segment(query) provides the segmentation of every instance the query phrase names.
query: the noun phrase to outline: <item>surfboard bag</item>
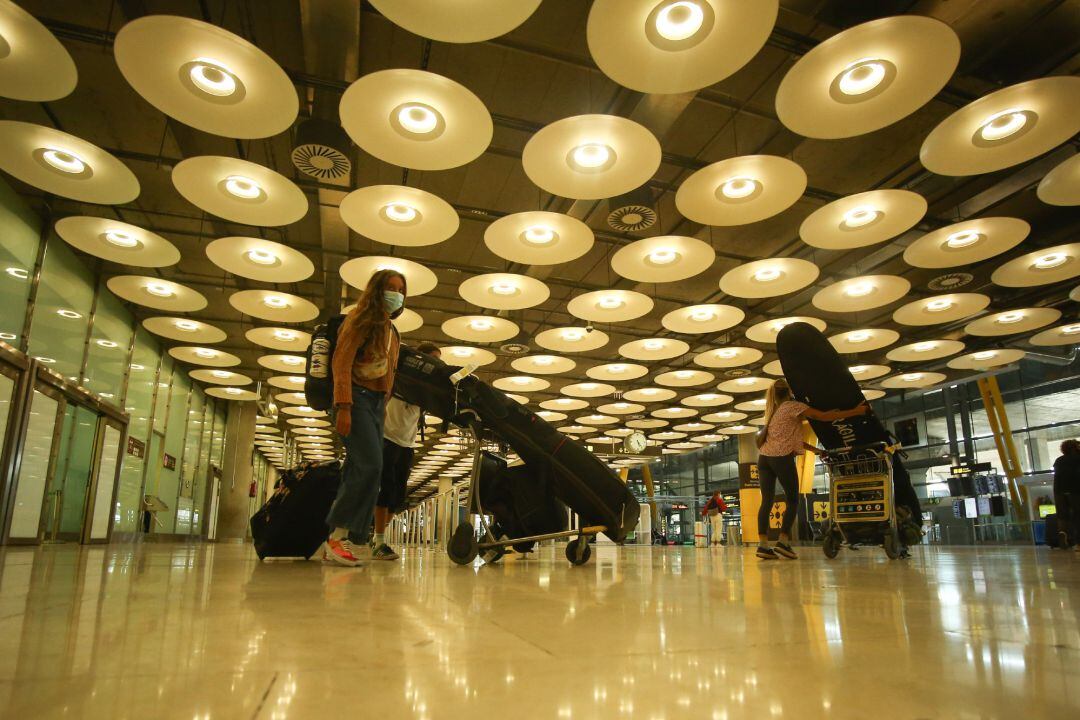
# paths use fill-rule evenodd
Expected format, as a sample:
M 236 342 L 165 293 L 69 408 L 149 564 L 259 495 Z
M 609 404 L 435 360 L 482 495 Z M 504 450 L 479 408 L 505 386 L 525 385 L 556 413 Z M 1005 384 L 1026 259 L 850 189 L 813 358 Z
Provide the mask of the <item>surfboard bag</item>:
M 513 468 L 514 472 L 528 476 L 541 485 L 548 481 L 553 496 L 579 514 L 582 526 L 603 525 L 608 528 L 607 535 L 616 542 L 621 541 L 636 527 L 640 513 L 637 500 L 610 468 L 579 443 L 557 430 L 530 410 L 474 376 L 465 377 L 457 386 L 458 395 L 455 415 L 455 388 L 449 378 L 458 368 L 402 345 L 393 394 L 431 414 L 461 425 L 469 423 L 462 413 L 469 410 L 475 413 L 482 427 L 515 451 L 524 463 L 524 469 Z

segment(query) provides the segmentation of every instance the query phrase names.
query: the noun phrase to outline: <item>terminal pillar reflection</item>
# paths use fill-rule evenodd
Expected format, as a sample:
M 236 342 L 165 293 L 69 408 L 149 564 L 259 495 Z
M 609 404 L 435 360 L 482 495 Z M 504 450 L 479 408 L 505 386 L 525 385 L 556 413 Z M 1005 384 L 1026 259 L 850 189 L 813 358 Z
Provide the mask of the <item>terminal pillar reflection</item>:
M 250 499 L 249 490 L 253 475 L 252 453 L 254 448 L 254 439 L 257 408 L 255 402 L 230 402 L 228 409 L 226 427 L 222 481 L 220 487 L 217 539 L 223 541 L 244 540 L 247 536 L 250 517 Z

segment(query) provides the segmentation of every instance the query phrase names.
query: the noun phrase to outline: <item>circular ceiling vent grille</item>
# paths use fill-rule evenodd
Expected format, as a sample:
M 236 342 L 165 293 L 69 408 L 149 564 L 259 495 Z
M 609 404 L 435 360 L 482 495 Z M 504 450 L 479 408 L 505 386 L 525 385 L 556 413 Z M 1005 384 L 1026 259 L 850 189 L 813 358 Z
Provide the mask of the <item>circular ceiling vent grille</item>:
M 973 281 L 974 276 L 968 273 L 958 272 L 956 273 L 950 273 L 936 277 L 928 283 L 928 289 L 936 291 L 950 291 L 967 285 Z
M 609 214 L 607 220 L 608 225 L 617 231 L 636 231 L 650 228 L 655 224 L 657 217 L 655 210 L 644 205 L 627 205 L 616 209 Z
M 750 375 L 750 370 L 745 368 L 733 368 L 725 371 L 724 376 L 733 378 L 742 377 Z
M 508 343 L 501 346 L 500 349 L 503 353 L 510 355 L 522 355 L 529 352 L 529 346 L 521 343 Z
M 291 155 L 294 165 L 302 172 L 310 176 L 320 179 L 338 179 L 348 177 L 350 170 L 350 160 L 338 150 L 328 146 L 313 143 L 302 145 L 294 149 Z

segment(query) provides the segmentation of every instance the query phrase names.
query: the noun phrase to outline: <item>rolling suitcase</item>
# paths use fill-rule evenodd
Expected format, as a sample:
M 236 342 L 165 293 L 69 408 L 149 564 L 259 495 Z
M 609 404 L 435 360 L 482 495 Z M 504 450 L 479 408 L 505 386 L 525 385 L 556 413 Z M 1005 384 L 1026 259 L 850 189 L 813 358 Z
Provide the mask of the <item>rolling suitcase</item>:
M 301 465 L 286 472 L 274 493 L 251 519 L 250 525 L 256 551 L 260 559 L 280 557 L 311 558 L 326 539 L 329 531 L 325 518 L 336 496 L 341 474 L 341 464 L 336 461 Z

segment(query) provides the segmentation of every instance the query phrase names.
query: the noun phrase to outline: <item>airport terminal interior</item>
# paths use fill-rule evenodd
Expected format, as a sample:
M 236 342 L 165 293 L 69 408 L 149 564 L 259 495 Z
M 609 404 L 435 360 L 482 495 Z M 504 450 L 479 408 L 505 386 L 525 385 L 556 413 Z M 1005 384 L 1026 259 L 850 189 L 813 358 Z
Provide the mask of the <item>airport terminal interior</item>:
M 537 718 L 749 718 L 1062 719 L 1080 715 L 1080 0 L 0 0 L 0 718 Z

